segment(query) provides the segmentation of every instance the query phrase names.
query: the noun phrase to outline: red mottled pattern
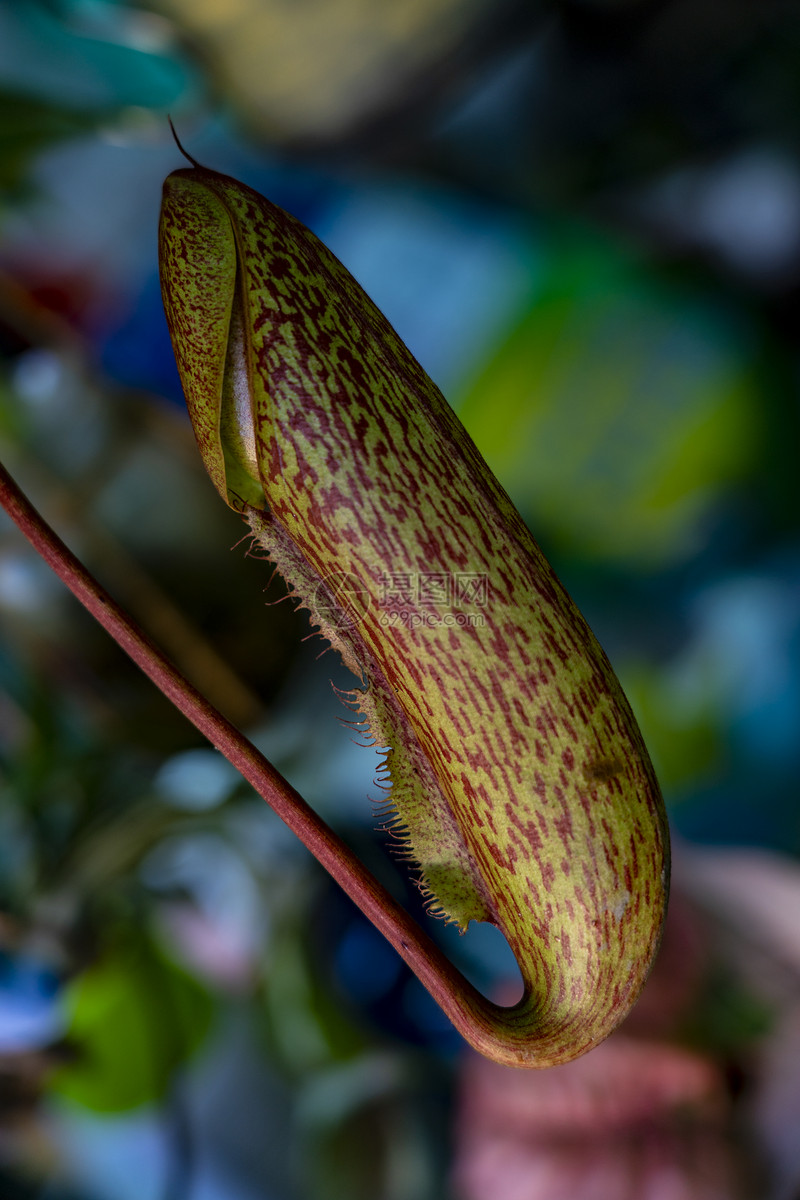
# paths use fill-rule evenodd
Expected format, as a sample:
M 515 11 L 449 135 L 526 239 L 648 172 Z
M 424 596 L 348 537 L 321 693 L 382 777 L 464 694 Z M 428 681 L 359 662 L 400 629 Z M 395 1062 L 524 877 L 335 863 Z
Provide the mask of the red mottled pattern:
M 324 631 L 372 684 L 362 704 L 376 734 L 391 743 L 392 798 L 435 906 L 464 927 L 472 918 L 493 920 L 505 933 L 522 969 L 528 995 L 519 1017 L 520 1039 L 538 1031 L 544 1062 L 586 1048 L 613 1028 L 639 992 L 658 942 L 666 896 L 667 828 L 657 783 L 633 716 L 607 659 L 511 503 L 444 399 L 349 273 L 303 225 L 240 183 L 203 169 L 177 171 L 165 182 L 161 255 L 165 304 L 188 403 L 206 465 L 223 497 L 244 512 L 301 596 L 338 571 L 350 574 L 370 601 L 357 626 Z M 419 596 L 419 580 L 433 576 L 485 580 L 485 596 L 434 602 Z M 412 582 L 401 604 L 387 598 L 386 577 Z M 228 431 L 248 426 L 234 450 Z

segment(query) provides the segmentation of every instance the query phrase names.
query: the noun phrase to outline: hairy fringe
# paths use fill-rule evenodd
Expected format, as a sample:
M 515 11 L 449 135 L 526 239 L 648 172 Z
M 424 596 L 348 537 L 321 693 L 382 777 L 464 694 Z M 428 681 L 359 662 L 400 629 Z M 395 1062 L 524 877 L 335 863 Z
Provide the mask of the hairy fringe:
M 428 885 L 413 845 L 411 833 L 393 798 L 395 785 L 391 765 L 392 755 L 398 752 L 376 715 L 374 703 L 370 703 L 371 683 L 358 653 L 357 640 L 350 635 L 347 621 L 338 630 L 324 621 L 312 601 L 307 599 L 299 582 L 309 571 L 284 533 L 270 515 L 250 510 L 251 524 L 254 519 L 264 526 L 261 534 L 254 528 L 238 542 L 249 540 L 247 556 L 271 563 L 274 567 L 265 591 L 271 586 L 277 573 L 283 578 L 288 592 L 270 603 L 277 604 L 287 600 L 294 605 L 294 611 L 306 610 L 312 630 L 303 638 L 304 642 L 319 639 L 323 644 L 318 659 L 333 650 L 360 681 L 360 685 L 341 689 L 331 680 L 331 686 L 339 701 L 354 715 L 354 719 L 343 717 L 338 718 L 344 726 L 363 736 L 364 740 L 351 739 L 358 747 L 382 749 L 385 753 L 377 769 L 373 784 L 388 793 L 376 801 L 368 797 L 378 829 L 387 839 L 392 857 L 406 865 L 413 883 L 425 897 L 425 910 L 432 916 L 450 923 L 459 923 L 443 907 Z

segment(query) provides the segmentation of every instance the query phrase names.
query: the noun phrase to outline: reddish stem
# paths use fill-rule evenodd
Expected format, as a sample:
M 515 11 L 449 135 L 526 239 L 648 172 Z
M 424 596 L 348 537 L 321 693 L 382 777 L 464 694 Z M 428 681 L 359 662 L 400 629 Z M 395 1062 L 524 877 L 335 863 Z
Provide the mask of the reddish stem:
M 515 1018 L 526 1002 L 506 1010 L 485 999 L 445 957 L 438 947 L 361 863 L 349 847 L 333 832 L 271 764 L 205 697 L 195 689 L 81 564 L 30 503 L 0 463 L 0 503 L 38 553 L 107 632 L 184 716 L 223 754 L 296 835 L 404 959 L 462 1035 L 477 1050 L 508 1065 L 533 1065 L 530 1041 L 522 1037 Z

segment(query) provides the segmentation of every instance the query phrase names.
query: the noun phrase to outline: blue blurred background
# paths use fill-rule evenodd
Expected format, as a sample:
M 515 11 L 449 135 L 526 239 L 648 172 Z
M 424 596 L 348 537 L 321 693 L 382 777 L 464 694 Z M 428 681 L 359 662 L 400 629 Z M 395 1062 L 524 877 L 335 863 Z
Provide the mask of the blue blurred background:
M 161 180 L 182 161 L 168 131 L 168 112 L 193 156 L 254 186 L 307 223 L 356 275 L 451 402 L 606 647 L 634 706 L 662 782 L 676 839 L 678 914 L 664 950 L 669 963 L 628 1037 L 676 1056 L 619 1073 L 618 1091 L 634 1098 L 611 1128 L 588 1077 L 560 1087 L 530 1075 L 510 1119 L 422 988 L 270 813 L 109 645 L 5 524 L 0 527 L 0 1194 L 12 1200 L 434 1200 L 611 1200 L 652 1194 L 629 1149 L 643 1144 L 640 1092 L 652 1066 L 658 1150 L 688 1196 L 793 1196 L 800 1181 L 800 1073 L 799 988 L 800 549 L 798 375 L 800 288 L 800 9 L 787 4 L 672 0 L 385 0 L 151 0 L 0 0 L 0 439 L 4 460 L 72 546 L 213 701 L 245 730 L 415 913 L 421 903 L 374 826 L 376 754 L 353 743 L 332 687 L 349 677 L 242 544 L 240 523 L 220 506 L 197 461 L 161 309 L 155 242 Z M 516 968 L 501 938 L 482 926 L 460 938 L 435 927 L 448 951 L 482 988 L 512 987 Z M 675 1098 L 697 1117 L 689 1143 L 671 1125 Z M 575 1141 L 568 1166 L 545 1148 L 567 1130 Z M 561 1103 L 568 1117 L 557 1136 L 541 1115 Z M 670 1069 L 689 1089 L 663 1098 Z

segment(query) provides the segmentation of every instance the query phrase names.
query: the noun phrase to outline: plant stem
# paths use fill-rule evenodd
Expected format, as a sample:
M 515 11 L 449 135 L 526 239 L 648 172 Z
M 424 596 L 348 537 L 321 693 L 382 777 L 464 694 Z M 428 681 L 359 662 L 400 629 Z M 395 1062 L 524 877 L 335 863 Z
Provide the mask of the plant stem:
M 175 706 L 239 772 L 296 835 L 402 957 L 463 1036 L 478 1051 L 509 1065 L 549 1065 L 546 1059 L 538 1061 L 528 1033 L 525 1037 L 516 1018 L 531 1008 L 528 996 L 513 1008 L 503 1008 L 484 998 L 446 958 L 440 949 L 370 873 L 352 851 L 309 806 L 273 765 L 217 710 L 184 677 L 82 565 L 30 503 L 0 463 L 0 503 L 38 553 L 106 631 Z

